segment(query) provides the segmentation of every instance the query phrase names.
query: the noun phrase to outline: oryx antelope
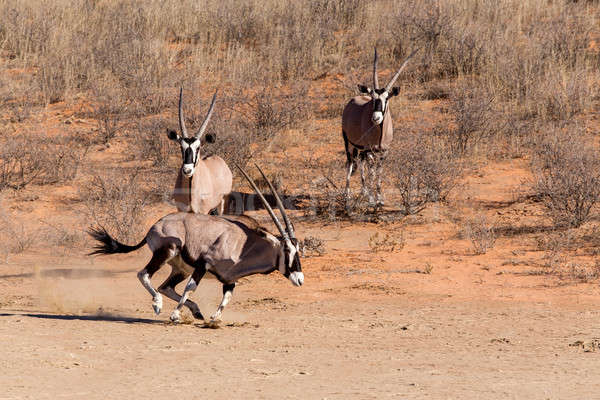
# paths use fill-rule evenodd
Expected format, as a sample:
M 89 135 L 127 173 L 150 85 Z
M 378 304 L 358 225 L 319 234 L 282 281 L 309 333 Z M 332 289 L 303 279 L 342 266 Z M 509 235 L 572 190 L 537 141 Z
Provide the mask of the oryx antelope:
M 223 159 L 217 155 L 206 156 L 202 155 L 202 145 L 206 143 L 212 143 L 216 140 L 214 135 L 204 134 L 214 109 L 217 91 L 213 96 L 209 110 L 201 126 L 193 136 L 188 135 L 184 120 L 183 107 L 183 88 L 180 88 L 179 107 L 179 123 L 181 135 L 171 129 L 167 132 L 169 139 L 176 141 L 180 144 L 183 162 L 178 174 L 173 195 L 178 211 L 206 214 L 216 208 L 219 215 L 223 213 L 225 202 L 224 197 L 230 193 L 232 188 L 232 175 L 231 171 Z
M 267 182 L 272 192 L 285 224 L 285 229 L 252 179 L 240 167 L 241 171 L 261 200 L 279 231 L 281 236 L 276 236 L 261 228 L 257 228 L 253 219 L 243 216 L 239 218 L 214 216 L 180 212 L 170 214 L 162 218 L 152 226 L 143 240 L 134 247 L 120 243 L 114 239 L 102 228 L 94 228 L 89 231 L 90 235 L 99 242 L 92 254 L 103 254 L 126 253 L 133 251 L 147 244 L 153 254 L 151 260 L 138 274 L 139 279 L 152 297 L 154 310 L 158 315 L 162 308 L 162 298 L 161 293 L 179 303 L 170 316 L 171 321 L 178 322 L 180 318 L 180 311 L 184 304 L 188 307 L 196 319 L 204 319 L 197 305 L 188 299 L 189 293 L 193 292 L 206 272 L 213 274 L 223 285 L 223 298 L 215 313 L 211 317 L 211 321 L 218 321 L 223 310 L 230 300 L 237 280 L 243 277 L 259 273 L 266 274 L 278 270 L 296 286 L 301 286 L 304 281 L 299 255 L 299 244 L 295 236 L 294 228 L 285 211 L 279 196 L 260 168 L 259 170 Z M 192 274 L 181 296 L 177 295 L 168 279 L 157 290 L 152 287 L 150 278 L 165 263 L 170 263 L 181 275 Z
M 384 88 L 379 88 L 377 65 L 378 61 L 377 51 L 375 48 L 373 67 L 373 88 L 362 85 L 358 85 L 359 90 L 362 94 L 351 99 L 344 109 L 342 116 L 342 132 L 345 145 L 347 160 L 346 167 L 347 171 L 346 180 L 346 196 L 350 195 L 350 179 L 357 165 L 360 170 L 362 189 L 363 195 L 368 196 L 370 204 L 384 205 L 384 201 L 381 192 L 381 170 L 393 137 L 392 117 L 389 103 L 389 99 L 399 94 L 399 88 L 393 86 L 402 71 L 418 49 L 412 52 Z M 371 185 L 376 178 L 376 199 L 369 191 L 369 187 L 365 174 L 365 163 L 367 164 Z

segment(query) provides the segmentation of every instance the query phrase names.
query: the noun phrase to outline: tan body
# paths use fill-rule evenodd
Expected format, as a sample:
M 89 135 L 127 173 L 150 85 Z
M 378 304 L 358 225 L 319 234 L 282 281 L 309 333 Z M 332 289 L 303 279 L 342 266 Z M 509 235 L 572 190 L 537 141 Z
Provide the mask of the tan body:
M 153 225 L 146 236 L 146 242 L 153 253 L 165 247 L 172 249 L 172 261 L 177 265 L 185 264 L 187 271 L 195 269 L 200 263 L 205 264 L 206 272 L 210 272 L 220 281 L 225 284 L 231 284 L 243 277 L 258 273 L 268 273 L 279 268 L 281 246 L 274 246 L 278 241 L 275 237 L 262 230 L 258 230 L 246 225 L 244 219 L 225 218 L 216 216 L 177 212 L 170 214 L 162 218 Z
M 361 95 L 352 98 L 343 110 L 342 119 L 342 128 L 351 149 L 357 148 L 360 152 L 366 150 L 376 152 L 385 151 L 389 149 L 393 139 L 393 131 L 391 110 L 389 104 L 382 123 L 383 124 L 375 125 L 372 120 L 373 106 L 373 100 L 368 96 Z
M 190 185 L 190 179 L 184 176 L 181 169 L 179 170 L 174 190 L 173 197 L 178 211 L 204 214 L 208 214 L 211 210 L 216 208 L 219 215 L 223 214 L 224 210 L 224 197 L 230 193 L 232 189 L 232 172 L 221 157 L 215 155 L 197 160 L 194 174 L 191 178 L 191 188 Z

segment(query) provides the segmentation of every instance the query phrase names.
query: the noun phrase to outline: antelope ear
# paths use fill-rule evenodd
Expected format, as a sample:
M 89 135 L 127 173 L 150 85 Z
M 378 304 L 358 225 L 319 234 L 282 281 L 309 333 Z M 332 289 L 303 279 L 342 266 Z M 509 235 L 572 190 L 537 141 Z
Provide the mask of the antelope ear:
M 176 131 L 168 129 L 167 130 L 167 135 L 170 140 L 176 140 L 180 137 L 179 136 Z
M 398 95 L 400 91 L 400 88 L 398 87 L 394 87 L 387 93 L 389 93 L 389 97 L 393 97 Z
M 362 85 L 359 84 L 358 87 L 360 93 L 371 94 L 372 90 L 366 86 Z
M 212 133 L 206 133 L 208 134 L 204 135 L 204 139 L 203 137 L 205 143 L 214 143 L 216 140 L 216 134 Z

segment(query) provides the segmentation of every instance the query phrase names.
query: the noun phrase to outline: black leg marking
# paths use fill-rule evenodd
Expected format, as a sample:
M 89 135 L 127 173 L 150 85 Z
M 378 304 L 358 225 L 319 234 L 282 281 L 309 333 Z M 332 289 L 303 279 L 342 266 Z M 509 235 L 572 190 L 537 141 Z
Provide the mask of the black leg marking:
M 182 272 L 178 272 L 174 271 L 161 285 L 158 289 L 159 292 L 174 301 L 179 302 L 181 298 L 180 294 L 176 292 L 175 287 L 181 282 L 187 278 L 188 276 Z M 197 304 L 194 302 L 188 299 L 184 304 L 192 313 L 195 319 L 204 319 Z
M 173 256 L 172 249 L 171 247 L 164 247 L 156 250 L 153 254 L 151 259 L 147 265 L 146 265 L 145 269 L 150 279 L 162 266 L 167 261 Z
M 233 292 L 234 289 L 236 284 L 235 283 L 231 283 L 229 284 L 223 284 L 223 286 L 222 290 L 223 294 L 224 294 L 229 291 Z

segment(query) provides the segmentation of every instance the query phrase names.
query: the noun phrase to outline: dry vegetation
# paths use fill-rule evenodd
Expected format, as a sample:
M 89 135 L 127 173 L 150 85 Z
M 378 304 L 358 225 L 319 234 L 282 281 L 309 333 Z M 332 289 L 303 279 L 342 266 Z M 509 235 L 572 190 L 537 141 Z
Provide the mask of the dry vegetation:
M 0 191 L 17 191 L 32 185 L 77 185 L 80 204 L 96 222 L 116 228 L 120 237 L 132 238 L 147 206 L 170 190 L 179 155 L 176 147 L 166 139 L 165 129 L 176 127 L 176 88 L 185 85 L 187 125 L 193 130 L 202 119 L 213 89 L 220 88 L 217 111 L 208 130 L 218 139 L 206 149 L 241 165 L 272 150 L 275 139 L 284 132 L 306 146 L 305 133 L 311 120 L 335 120 L 358 82 L 368 82 L 373 45 L 379 46 L 381 70 L 392 70 L 413 48 L 422 48 L 399 82 L 410 101 L 437 101 L 438 121 L 423 123 L 427 115 L 417 115 L 415 128 L 396 126 L 397 139 L 389 156 L 385 186 L 392 189 L 386 203 L 400 217 L 421 212 L 432 202 L 445 202 L 466 171 L 471 171 L 476 162 L 497 157 L 530 157 L 534 180 L 531 186 L 556 227 L 577 227 L 593 219 L 599 198 L 600 163 L 587 124 L 597 106 L 600 60 L 598 22 L 600 7 L 597 2 L 513 0 L 397 1 L 320 0 L 316 1 L 234 0 L 182 1 L 166 4 L 162 1 L 77 0 L 67 1 L 0 0 L 0 149 Z M 283 181 L 295 179 L 297 190 L 310 190 L 312 217 L 377 221 L 377 210 L 370 209 L 360 195 L 347 199 L 343 193 L 343 156 L 333 153 L 327 160 L 304 153 L 315 173 L 284 169 Z M 63 132 L 46 132 L 43 128 L 56 104 L 82 123 Z M 472 228 L 475 251 L 482 254 L 494 244 L 484 230 Z M 132 163 L 144 166 L 143 177 L 131 173 Z M 333 89 L 320 84 L 335 78 L 339 84 Z

